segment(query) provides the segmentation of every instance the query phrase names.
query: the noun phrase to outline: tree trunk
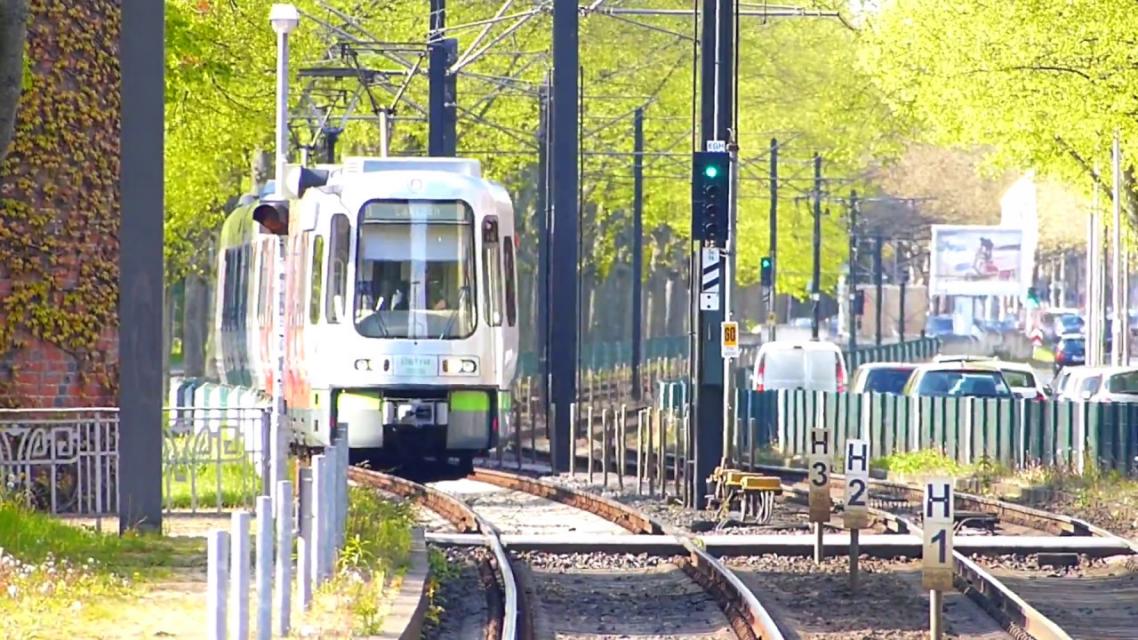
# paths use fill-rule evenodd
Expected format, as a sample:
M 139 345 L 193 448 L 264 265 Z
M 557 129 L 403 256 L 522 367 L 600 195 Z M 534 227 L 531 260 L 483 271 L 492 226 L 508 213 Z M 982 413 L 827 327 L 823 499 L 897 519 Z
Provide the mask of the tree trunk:
M 206 336 L 209 325 L 208 311 L 209 303 L 208 295 L 209 289 L 207 283 L 196 274 L 189 274 L 185 281 L 185 297 L 183 317 L 183 374 L 186 379 L 204 377 L 205 371 Z
M 24 55 L 27 15 L 26 0 L 0 0 L 0 162 L 5 157 L 14 133 L 17 107 L 24 77 Z

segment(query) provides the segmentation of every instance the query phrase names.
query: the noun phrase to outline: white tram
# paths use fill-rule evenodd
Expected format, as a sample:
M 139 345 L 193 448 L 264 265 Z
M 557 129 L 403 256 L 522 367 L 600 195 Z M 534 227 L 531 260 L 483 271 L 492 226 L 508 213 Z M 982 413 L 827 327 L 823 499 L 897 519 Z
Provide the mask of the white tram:
M 464 462 L 494 446 L 507 425 L 518 351 L 515 214 L 506 189 L 484 178 L 477 160 L 445 158 L 355 158 L 312 170 L 290 167 L 291 189 L 288 211 L 252 201 L 231 212 L 222 229 L 210 360 L 211 372 L 220 382 L 273 391 L 274 296 L 280 295 L 274 268 L 283 236 L 287 248 L 284 394 L 294 445 L 318 447 L 329 444 L 331 424 L 346 426 L 351 448 L 394 453 L 402 459 L 458 457 Z

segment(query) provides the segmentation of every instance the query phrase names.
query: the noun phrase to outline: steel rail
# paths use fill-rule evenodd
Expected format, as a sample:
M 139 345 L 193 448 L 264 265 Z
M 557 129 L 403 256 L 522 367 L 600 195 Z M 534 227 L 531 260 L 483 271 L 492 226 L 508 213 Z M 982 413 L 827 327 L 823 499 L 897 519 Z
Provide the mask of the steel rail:
M 736 635 L 741 638 L 760 640 L 782 640 L 783 636 L 776 623 L 757 598 L 736 575 L 718 560 L 702 549 L 691 536 L 678 535 L 689 556 L 682 567 L 689 576 L 714 596 L 722 609 Z M 601 516 L 633 533 L 662 534 L 665 529 L 658 521 L 628 506 L 604 497 L 553 484 L 531 477 L 500 470 L 479 467 L 474 470 L 472 479 L 548 499 Z
M 460 500 L 444 492 L 392 475 L 356 467 L 349 467 L 348 474 L 350 479 L 360 484 L 385 491 L 416 502 L 442 516 L 462 532 L 474 532 L 482 534 L 486 546 L 490 547 L 500 577 L 503 594 L 503 617 L 500 636 L 501 640 L 531 640 L 533 630 L 521 623 L 523 604 L 520 597 L 516 577 L 511 567 L 509 557 L 500 541 L 497 529 Z

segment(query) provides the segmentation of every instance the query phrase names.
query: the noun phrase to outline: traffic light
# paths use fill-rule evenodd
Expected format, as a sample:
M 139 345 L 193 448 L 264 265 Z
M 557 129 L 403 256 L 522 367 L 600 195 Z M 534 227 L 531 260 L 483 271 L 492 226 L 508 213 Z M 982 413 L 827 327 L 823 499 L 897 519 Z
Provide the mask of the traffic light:
M 692 227 L 692 239 L 706 241 L 721 247 L 726 245 L 728 230 L 730 156 L 728 152 L 694 152 L 693 157 L 692 202 L 693 206 Z
M 772 259 L 768 256 L 763 256 L 760 260 L 760 265 L 761 285 L 764 287 L 769 287 L 773 286 L 773 264 Z
M 859 289 L 855 291 L 852 305 L 853 307 L 852 311 L 854 315 L 859 316 L 864 315 L 865 303 L 865 295 L 864 290 Z

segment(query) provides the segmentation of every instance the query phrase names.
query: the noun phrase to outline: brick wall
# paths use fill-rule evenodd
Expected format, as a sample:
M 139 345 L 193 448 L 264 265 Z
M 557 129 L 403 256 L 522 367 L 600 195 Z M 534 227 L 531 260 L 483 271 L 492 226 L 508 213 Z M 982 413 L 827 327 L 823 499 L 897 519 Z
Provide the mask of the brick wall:
M 119 206 L 119 97 L 117 52 L 120 0 L 87 0 L 80 2 L 29 0 L 28 50 L 33 84 L 21 100 L 17 116 L 16 137 L 0 171 L 0 406 L 33 408 L 117 405 L 117 277 Z

